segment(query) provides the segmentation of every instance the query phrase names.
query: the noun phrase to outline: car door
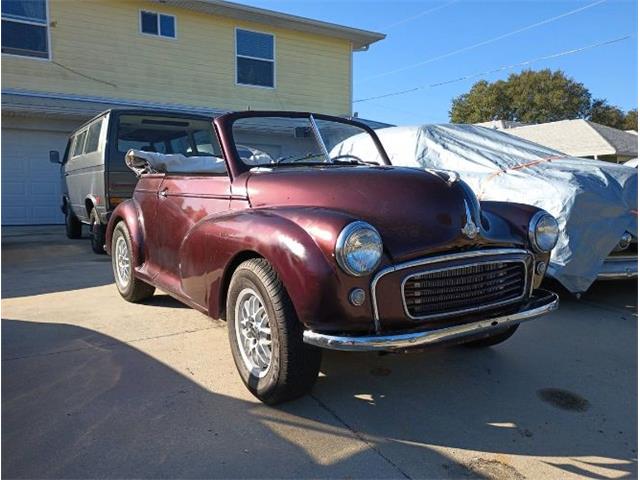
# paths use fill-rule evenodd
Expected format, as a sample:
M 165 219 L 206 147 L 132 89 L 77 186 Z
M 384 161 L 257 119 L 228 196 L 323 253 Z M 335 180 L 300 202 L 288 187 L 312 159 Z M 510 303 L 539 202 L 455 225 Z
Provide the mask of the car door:
M 159 275 L 156 282 L 173 292 L 181 293 L 181 281 L 180 266 L 181 246 L 192 228 L 206 216 L 227 211 L 230 207 L 231 191 L 229 175 L 191 174 L 166 174 L 159 188 L 155 222 L 155 245 L 151 253 L 154 263 L 159 267 Z
M 157 215 L 158 205 L 160 198 L 159 194 L 160 188 L 165 177 L 165 173 L 155 173 L 153 174 L 144 174 L 139 178 L 133 194 L 133 197 L 137 204 L 138 208 L 140 224 L 143 231 L 143 250 L 144 263 L 140 268 L 139 272 L 151 279 L 155 278 L 160 270 L 160 266 L 157 262 L 157 252 L 160 245 L 157 232 L 164 227 L 163 223 L 158 221 Z

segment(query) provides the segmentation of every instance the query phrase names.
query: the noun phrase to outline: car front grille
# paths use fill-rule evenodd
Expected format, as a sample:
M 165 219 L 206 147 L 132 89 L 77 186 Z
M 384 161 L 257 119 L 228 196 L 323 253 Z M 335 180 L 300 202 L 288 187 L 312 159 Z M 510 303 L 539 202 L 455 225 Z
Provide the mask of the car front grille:
M 526 288 L 526 266 L 524 261 L 497 261 L 468 265 L 461 265 L 445 268 L 440 268 L 411 275 L 404 280 L 402 288 L 406 312 L 411 318 L 418 319 L 433 317 L 441 317 L 470 311 L 483 310 L 517 301 L 524 296 Z

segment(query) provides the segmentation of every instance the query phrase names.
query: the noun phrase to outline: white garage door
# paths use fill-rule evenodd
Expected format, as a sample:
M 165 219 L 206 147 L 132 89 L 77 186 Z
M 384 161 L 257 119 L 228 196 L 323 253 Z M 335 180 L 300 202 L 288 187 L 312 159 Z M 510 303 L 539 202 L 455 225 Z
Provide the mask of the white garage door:
M 2 128 L 2 139 L 1 212 L 3 225 L 58 224 L 65 222 L 60 208 L 61 198 L 60 166 L 49 162 L 49 150 L 57 150 L 63 155 L 67 140 L 67 133 L 59 132 L 13 128 Z

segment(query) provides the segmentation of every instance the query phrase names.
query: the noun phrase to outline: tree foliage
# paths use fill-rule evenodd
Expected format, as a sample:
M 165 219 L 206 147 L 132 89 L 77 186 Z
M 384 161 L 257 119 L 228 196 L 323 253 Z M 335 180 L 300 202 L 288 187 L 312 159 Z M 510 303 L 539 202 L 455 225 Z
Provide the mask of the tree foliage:
M 638 113 L 637 109 L 633 109 L 628 111 L 625 117 L 624 130 L 633 130 L 638 131 Z
M 606 100 L 602 99 L 595 99 L 592 104 L 589 116 L 589 120 L 600 124 L 609 126 L 614 128 L 623 129 L 625 128 L 625 121 L 626 117 L 624 112 L 620 109 L 614 106 L 608 104 Z
M 561 71 L 546 69 L 538 71 L 527 70 L 509 76 L 507 80 L 501 80 L 491 83 L 484 80 L 475 83 L 469 92 L 454 98 L 449 112 L 451 121 L 455 123 L 476 123 L 494 120 L 505 120 L 526 123 L 542 123 L 568 119 L 582 118 L 617 128 L 630 129 L 637 129 L 637 109 L 626 113 L 614 106 L 609 105 L 604 99 L 592 99 L 590 92 L 584 85 L 568 77 Z

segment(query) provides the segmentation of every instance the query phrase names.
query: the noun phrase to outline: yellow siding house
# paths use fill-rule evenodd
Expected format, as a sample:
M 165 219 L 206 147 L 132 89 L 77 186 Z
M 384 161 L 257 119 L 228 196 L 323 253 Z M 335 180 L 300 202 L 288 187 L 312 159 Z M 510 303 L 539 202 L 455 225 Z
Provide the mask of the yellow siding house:
M 69 132 L 95 114 L 110 107 L 165 108 L 214 115 L 223 111 L 243 109 L 280 109 L 314 111 L 345 116 L 352 114 L 352 52 L 368 50 L 369 45 L 385 37 L 381 34 L 218 0 L 92 0 L 36 0 L 2 2 L 2 224 L 60 223 L 62 219 L 58 206 L 60 191 L 58 168 L 48 162 L 49 149 L 63 150 Z

